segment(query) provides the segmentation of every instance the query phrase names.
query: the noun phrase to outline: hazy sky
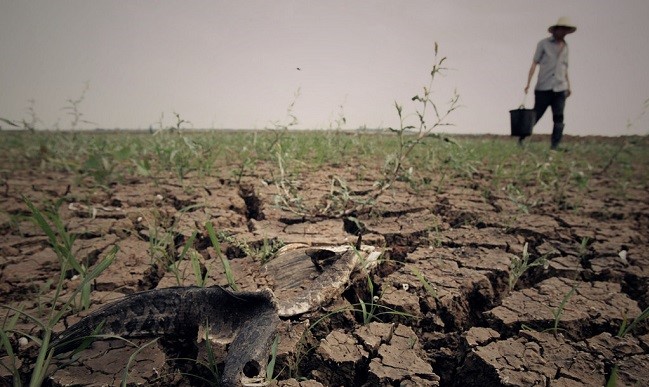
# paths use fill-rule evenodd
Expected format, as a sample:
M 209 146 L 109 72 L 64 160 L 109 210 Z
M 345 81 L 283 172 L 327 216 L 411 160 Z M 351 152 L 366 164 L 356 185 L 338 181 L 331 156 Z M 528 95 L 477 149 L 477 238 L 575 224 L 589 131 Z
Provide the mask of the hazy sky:
M 562 0 L 528 1 L 518 0 L 316 1 L 264 0 L 254 1 L 178 0 L 174 1 L 0 0 L 0 117 L 15 120 L 28 117 L 29 99 L 35 100 L 34 110 L 43 123 L 38 127 L 70 127 L 70 118 L 62 108 L 80 95 L 87 81 L 90 86 L 80 107 L 84 119 L 97 123 L 85 127 L 149 128 L 164 114 L 164 126 L 174 124 L 174 110 L 197 128 L 271 128 L 273 121 L 286 121 L 286 110 L 299 87 L 300 93 L 293 110 L 302 128 L 327 128 L 334 125 L 342 104 L 347 129 L 398 126 L 394 100 L 404 104 L 404 110 L 414 112 L 410 99 L 429 83 L 435 40 L 451 69 L 434 87 L 434 97 L 442 108 L 456 87 L 464 107 L 450 118 L 456 126 L 445 130 L 458 133 L 509 133 L 509 112 L 523 100 L 523 90 L 536 43 L 548 35 L 547 30 L 562 15 L 569 16 L 579 29 L 568 37 L 573 96 L 567 100 L 565 133 L 584 135 L 649 134 L 649 114 L 627 129 L 627 122 L 640 114 L 649 95 L 649 0 Z M 552 132 L 549 111 L 534 133 Z M 530 94 L 528 108 L 534 103 Z

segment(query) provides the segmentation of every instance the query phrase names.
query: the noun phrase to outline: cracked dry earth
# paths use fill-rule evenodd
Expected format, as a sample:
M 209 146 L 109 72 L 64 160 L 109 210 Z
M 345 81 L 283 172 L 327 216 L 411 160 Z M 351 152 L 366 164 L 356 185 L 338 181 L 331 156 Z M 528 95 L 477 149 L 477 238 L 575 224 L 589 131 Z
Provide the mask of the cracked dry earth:
M 496 192 L 486 199 L 480 188 L 490 178 L 487 172 L 449 179 L 443 189 L 412 189 L 400 181 L 379 199 L 371 212 L 354 214 L 358 222 L 333 218 L 304 218 L 274 206 L 275 186 L 267 183 L 272 165 L 258 164 L 254 176 L 246 176 L 238 185 L 234 180 L 214 178 L 159 179 L 157 183 L 133 176 L 103 189 L 86 187 L 67 174 L 27 170 L 8 179 L 2 201 L 0 255 L 0 303 L 25 306 L 25 311 L 37 315 L 54 289 L 51 282 L 58 278 L 58 261 L 43 232 L 23 216 L 30 214 L 20 195 L 26 195 L 38 205 L 64 197 L 60 215 L 76 238 L 74 251 L 93 265 L 115 245 L 121 247 L 114 262 L 93 284 L 91 311 L 133 292 L 197 283 L 188 259 L 178 263 L 180 278 L 151 260 L 152 226 L 172 231 L 176 257 L 194 230 L 200 231 L 193 247 L 200 255 L 203 272 L 207 272 L 207 285 L 228 285 L 223 268 L 203 226 L 208 221 L 238 240 L 257 248 L 269 241 L 323 245 L 354 244 L 359 221 L 364 228 L 363 243 L 385 249 L 385 260 L 368 276 L 352 277 L 344 296 L 313 313 L 284 319 L 280 324 L 275 383 L 281 386 L 395 386 L 604 386 L 614 367 L 618 368 L 618 386 L 649 386 L 649 336 L 646 321 L 621 338 L 617 331 L 649 306 L 649 192 L 629 187 L 625 199 L 615 194 L 615 183 L 605 175 L 592 177 L 587 191 L 566 192 L 567 201 L 579 202 L 578 209 L 561 209 L 549 200 L 524 214 L 506 195 Z M 192 349 L 165 338 L 157 341 L 134 339 L 134 344 L 144 345 L 140 351 L 122 340 L 98 340 L 73 363 L 58 360 L 48 383 L 55 386 L 120 384 L 127 364 L 129 385 L 199 385 L 204 382 L 187 374 L 202 375 L 195 363 L 178 361 L 179 353 L 206 359 L 205 348 L 195 343 Z M 332 176 L 343 177 L 354 191 L 363 192 L 377 179 L 369 168 L 359 180 L 356 166 L 333 166 L 302 174 L 297 182 L 306 203 L 317 203 L 329 189 Z M 245 254 L 237 242 L 222 243 L 240 290 L 254 290 L 274 285 L 260 270 L 260 262 Z M 531 267 L 510 291 L 511 260 L 521 256 L 527 242 L 531 259 L 547 257 L 548 265 Z M 377 304 L 375 319 L 364 325 L 360 302 L 367 308 Z M 79 320 L 85 313 L 67 316 L 56 331 Z M 37 328 L 22 320 L 18 328 L 38 334 Z M 78 279 L 66 278 L 65 292 L 78 284 Z M 30 342 L 19 350 L 26 357 L 35 346 Z M 5 369 L 0 370 L 6 384 L 10 380 Z M 557 330 L 552 330 L 559 310 Z

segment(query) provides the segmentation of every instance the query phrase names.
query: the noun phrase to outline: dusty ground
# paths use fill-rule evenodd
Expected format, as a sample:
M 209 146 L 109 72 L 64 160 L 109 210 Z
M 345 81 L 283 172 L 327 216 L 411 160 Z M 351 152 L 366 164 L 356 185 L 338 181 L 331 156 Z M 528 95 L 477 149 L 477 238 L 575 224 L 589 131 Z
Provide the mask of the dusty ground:
M 47 303 L 58 276 L 58 262 L 42 231 L 25 217 L 30 214 L 20 195 L 26 195 L 40 205 L 64 198 L 59 211 L 70 232 L 77 236 L 74 246 L 78 256 L 95 263 L 114 245 L 121 247 L 115 261 L 93 284 L 92 309 L 130 292 L 178 285 L 178 279 L 152 260 L 151 232 L 155 228 L 172 232 L 177 252 L 195 229 L 201 233 L 194 244 L 207 271 L 207 285 L 228 283 L 203 226 L 210 219 L 216 228 L 255 248 L 274 241 L 319 244 L 353 244 L 359 222 L 364 229 L 363 242 L 386 249 L 386 260 L 371 276 L 371 289 L 366 278 L 357 278 L 342 298 L 317 313 L 283 322 L 276 371 L 280 385 L 295 386 L 335 385 L 548 386 L 603 386 L 616 366 L 619 385 L 649 385 L 649 339 L 646 322 L 624 337 L 617 337 L 618 329 L 649 306 L 649 191 L 627 186 L 624 197 L 618 194 L 617 182 L 607 174 L 592 177 L 586 190 L 566 192 L 564 202 L 575 204 L 560 206 L 548 199 L 525 213 L 503 192 L 483 193 L 492 176 L 480 170 L 471 176 L 448 179 L 441 191 L 429 186 L 414 190 L 402 181 L 381 197 L 371 212 L 355 214 L 358 224 L 341 218 L 305 218 L 274 206 L 277 189 L 269 180 L 271 165 L 260 164 L 238 184 L 224 171 L 221 178 L 159 179 L 156 183 L 137 176 L 101 189 L 79 185 L 69 173 L 33 170 L 12 174 L 1 191 L 0 303 L 16 305 L 20 302 L 34 315 Z M 61 366 L 52 375 L 52 385 L 87 385 L 118 384 L 134 348 L 118 340 L 97 342 L 77 363 Z M 136 354 L 130 365 L 130 384 L 197 385 L 199 380 L 181 373 L 206 374 L 195 364 L 174 360 L 175 343 L 155 341 Z M 341 165 L 302 174 L 297 184 L 306 201 L 316 203 L 330 188 L 332 175 L 344 178 L 353 190 L 365 191 L 377 178 L 369 167 L 360 174 L 358 166 Z M 222 245 L 230 260 L 237 284 L 245 291 L 271 285 L 259 270 L 260 264 L 233 242 Z M 548 265 L 527 269 L 511 292 L 508 285 L 513 258 L 522 256 L 524 243 L 529 243 L 530 260 L 546 256 Z M 380 305 L 375 313 L 388 311 L 384 307 L 408 314 L 381 313 L 370 324 L 363 324 L 362 314 L 350 312 L 327 314 L 346 306 L 360 309 L 359 300 Z M 179 264 L 182 285 L 196 284 L 190 264 L 187 260 Z M 200 358 L 206 354 L 195 348 L 188 351 Z M 553 330 L 556 313 L 562 309 L 557 328 Z M 78 316 L 68 316 L 66 325 L 78 321 Z M 68 278 L 65 286 L 73 288 L 76 279 Z M 29 343 L 23 350 L 23 356 L 31 351 Z

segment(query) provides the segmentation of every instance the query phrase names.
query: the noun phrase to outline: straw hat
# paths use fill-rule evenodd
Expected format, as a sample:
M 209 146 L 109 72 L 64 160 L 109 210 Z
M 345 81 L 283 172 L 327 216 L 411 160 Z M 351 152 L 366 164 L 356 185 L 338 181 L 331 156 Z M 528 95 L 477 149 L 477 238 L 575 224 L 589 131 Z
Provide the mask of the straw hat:
M 571 22 L 569 18 L 564 16 L 559 18 L 556 24 L 553 25 L 548 28 L 548 30 L 551 34 L 555 28 L 560 27 L 564 27 L 568 29 L 568 33 L 572 33 L 576 31 L 577 28 Z

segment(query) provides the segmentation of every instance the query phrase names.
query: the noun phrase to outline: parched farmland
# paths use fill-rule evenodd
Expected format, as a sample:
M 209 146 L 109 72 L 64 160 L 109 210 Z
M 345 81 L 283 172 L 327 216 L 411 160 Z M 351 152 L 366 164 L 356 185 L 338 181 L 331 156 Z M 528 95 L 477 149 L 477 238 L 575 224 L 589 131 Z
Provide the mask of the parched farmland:
M 340 291 L 306 312 L 282 315 L 267 356 L 262 383 L 284 386 L 556 386 L 649 385 L 649 139 L 645 137 L 606 138 L 566 137 L 565 152 L 549 151 L 549 139 L 537 135 L 525 148 L 506 136 L 426 136 L 411 148 L 412 136 L 366 131 L 293 132 L 284 130 L 191 132 L 172 130 L 154 133 L 104 132 L 0 132 L 0 343 L 0 385 L 219 385 L 231 343 L 214 340 L 196 328 L 183 337 L 161 333 L 135 337 L 103 333 L 101 323 L 73 351 L 54 355 L 56 339 L 64 330 L 102 307 L 143 291 L 180 287 L 220 287 L 245 293 L 269 288 L 279 296 L 280 270 L 273 271 L 286 246 L 365 248 L 380 253 L 373 265 L 358 265 L 342 279 Z M 305 276 L 295 292 L 305 291 L 335 264 L 335 256 L 311 256 L 301 272 Z

